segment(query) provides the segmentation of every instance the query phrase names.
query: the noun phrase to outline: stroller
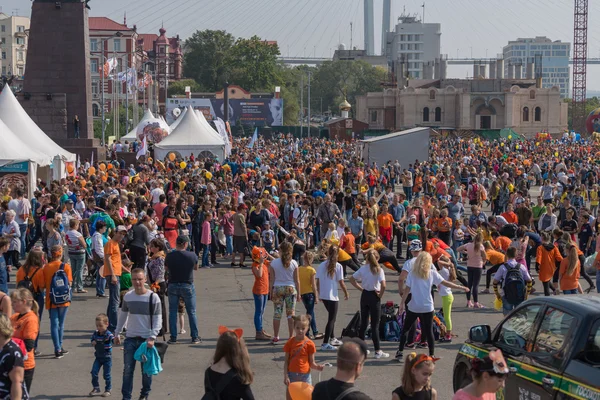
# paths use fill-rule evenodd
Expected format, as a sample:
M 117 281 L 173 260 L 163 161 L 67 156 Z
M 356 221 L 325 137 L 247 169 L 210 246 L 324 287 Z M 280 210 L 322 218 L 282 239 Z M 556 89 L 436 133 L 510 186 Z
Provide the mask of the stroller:
M 93 260 L 93 257 L 91 247 L 91 238 L 86 238 L 86 261 L 83 272 L 83 280 L 84 286 L 89 287 L 95 287 L 96 283 L 96 278 L 99 272 L 101 265 L 96 264 Z

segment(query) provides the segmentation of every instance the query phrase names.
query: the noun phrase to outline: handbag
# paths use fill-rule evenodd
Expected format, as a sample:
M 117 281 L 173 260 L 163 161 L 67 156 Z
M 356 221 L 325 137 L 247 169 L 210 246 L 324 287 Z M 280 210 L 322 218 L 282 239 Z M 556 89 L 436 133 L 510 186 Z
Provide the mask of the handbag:
M 165 342 L 159 342 L 155 341 L 154 345 L 158 351 L 161 362 L 161 364 L 164 363 L 164 359 L 169 345 Z M 150 326 L 152 329 L 153 323 L 154 306 L 152 300 L 153 296 L 157 295 L 154 292 L 151 292 L 149 303 L 150 317 L 150 322 L 151 322 Z M 164 331 L 163 333 L 163 340 L 165 340 Z

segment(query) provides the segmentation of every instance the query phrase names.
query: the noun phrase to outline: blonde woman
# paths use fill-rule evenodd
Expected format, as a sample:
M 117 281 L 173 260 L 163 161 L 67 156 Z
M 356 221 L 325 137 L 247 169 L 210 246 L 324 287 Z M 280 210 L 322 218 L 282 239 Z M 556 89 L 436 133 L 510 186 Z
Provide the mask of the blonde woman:
M 24 357 L 24 380 L 29 394 L 30 392 L 35 366 L 35 356 L 34 352 L 37 337 L 39 333 L 40 323 L 38 316 L 39 307 L 32 294 L 28 289 L 23 288 L 19 288 L 11 293 L 12 306 L 15 312 L 10 318 L 14 331 L 13 337 L 23 340 L 27 353 L 27 357 Z
M 406 307 L 406 315 L 401 334 L 398 350 L 395 357 L 399 361 L 403 359 L 403 351 L 407 336 L 407 332 L 415 322 L 418 317 L 420 321 L 422 334 L 426 337 L 430 356 L 434 356 L 435 345 L 433 329 L 434 302 L 431 293 L 433 284 L 437 286 L 442 285 L 446 287 L 469 292 L 469 289 L 463 286 L 455 284 L 446 280 L 436 271 L 432 261 L 431 255 L 427 252 L 421 252 L 416 259 L 413 267 L 407 277 L 399 308 L 399 313 L 404 312 L 406 300 L 409 294 L 412 294 L 411 300 Z
M 483 244 L 483 234 L 479 229 L 473 238 L 473 242 L 468 243 L 459 247 L 456 251 L 467 255 L 467 261 L 468 287 L 471 291 L 467 291 L 467 307 L 472 308 L 483 308 L 485 307 L 478 302 L 478 289 L 483 269 L 483 266 L 487 260 L 487 256 Z M 474 303 L 471 300 L 471 294 L 473 295 Z
M 0 398 L 20 399 L 29 398 L 25 393 L 27 393 L 24 381 L 24 364 L 23 355 L 18 345 L 11 340 L 14 331 L 11 323 L 9 319 L 6 315 L 0 314 L 0 368 L 3 372 L 0 376 Z
M 373 250 L 366 253 L 366 258 L 367 264 L 363 266 L 350 277 L 350 283 L 361 292 L 360 306 L 361 322 L 359 333 L 360 339 L 364 340 L 367 327 L 369 320 L 366 315 L 370 316 L 371 326 L 371 331 L 377 334 L 371 334 L 375 351 L 375 358 L 388 358 L 389 354 L 382 351 L 380 347 L 379 330 L 379 325 L 381 314 L 381 299 L 385 293 L 386 285 L 385 274 L 378 262 L 379 256 L 377 252 Z M 357 281 L 361 281 L 360 285 Z
M 328 313 L 328 318 L 322 345 L 320 350 L 329 351 L 334 351 L 337 349 L 333 346 L 338 346 L 343 343 L 334 337 L 334 330 L 338 307 L 339 300 L 338 293 L 338 283 L 345 295 L 345 300 L 348 300 L 349 295 L 343 279 L 343 270 L 342 265 L 337 262 L 339 248 L 335 245 L 331 245 L 328 250 L 327 260 L 321 263 L 317 269 L 316 280 L 316 284 L 318 292 L 318 297 L 325 307 Z
M 274 332 L 271 342 L 274 344 L 279 341 L 279 334 L 280 324 L 284 306 L 285 304 L 286 314 L 288 325 L 289 337 L 292 337 L 293 331 L 293 322 L 292 318 L 295 314 L 295 308 L 296 302 L 300 300 L 300 287 L 297 262 L 292 259 L 293 253 L 293 246 L 289 241 L 284 241 L 280 247 L 280 258 L 273 260 L 270 265 L 269 272 L 269 276 L 271 292 L 271 298 L 274 304 L 273 328 Z

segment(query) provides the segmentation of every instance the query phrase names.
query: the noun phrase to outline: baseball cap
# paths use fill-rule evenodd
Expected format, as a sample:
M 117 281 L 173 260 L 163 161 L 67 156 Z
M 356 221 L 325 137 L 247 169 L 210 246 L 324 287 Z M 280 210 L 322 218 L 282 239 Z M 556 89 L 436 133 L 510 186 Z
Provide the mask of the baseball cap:
M 189 237 L 186 235 L 181 235 L 177 237 L 176 242 L 177 245 L 184 245 L 188 243 L 189 243 Z
M 65 204 L 74 204 L 73 200 L 71 199 L 67 199 L 65 202 Z
M 422 249 L 422 244 L 420 240 L 416 239 L 410 242 L 410 248 L 409 246 L 410 251 L 421 251 Z
M 126 226 L 121 225 L 117 226 L 116 231 L 117 232 L 127 232 L 127 228 L 125 227 Z

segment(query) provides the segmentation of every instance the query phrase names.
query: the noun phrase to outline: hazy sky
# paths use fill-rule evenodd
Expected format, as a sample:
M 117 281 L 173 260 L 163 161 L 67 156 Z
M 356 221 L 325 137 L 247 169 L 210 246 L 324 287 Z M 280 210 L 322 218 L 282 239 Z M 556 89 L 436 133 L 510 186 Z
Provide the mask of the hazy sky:
M 140 33 L 157 32 L 163 22 L 168 33 L 186 38 L 195 30 L 212 29 L 223 29 L 237 36 L 249 37 L 255 34 L 265 39 L 278 41 L 282 55 L 330 57 L 339 43 L 363 48 L 363 0 L 90 0 L 91 16 L 107 16 L 121 23 L 126 11 L 128 26 L 136 24 Z M 442 52 L 454 57 L 495 57 L 509 41 L 522 37 L 547 36 L 551 39 L 573 42 L 573 0 L 504 0 L 497 2 L 489 0 L 425 0 L 425 22 L 442 23 Z M 589 0 L 589 57 L 600 58 L 600 1 Z M 392 25 L 405 8 L 407 13 L 423 15 L 422 0 L 392 0 Z M 2 11 L 10 15 L 17 7 L 20 15 L 30 15 L 30 2 L 23 0 L 0 0 Z M 375 50 L 381 49 L 381 12 L 383 0 L 374 0 L 375 16 Z M 588 67 L 588 90 L 600 90 L 600 64 Z M 472 74 L 472 66 L 450 66 L 448 72 L 450 76 L 462 78 Z M 353 34 L 351 39 L 350 26 L 353 22 Z

